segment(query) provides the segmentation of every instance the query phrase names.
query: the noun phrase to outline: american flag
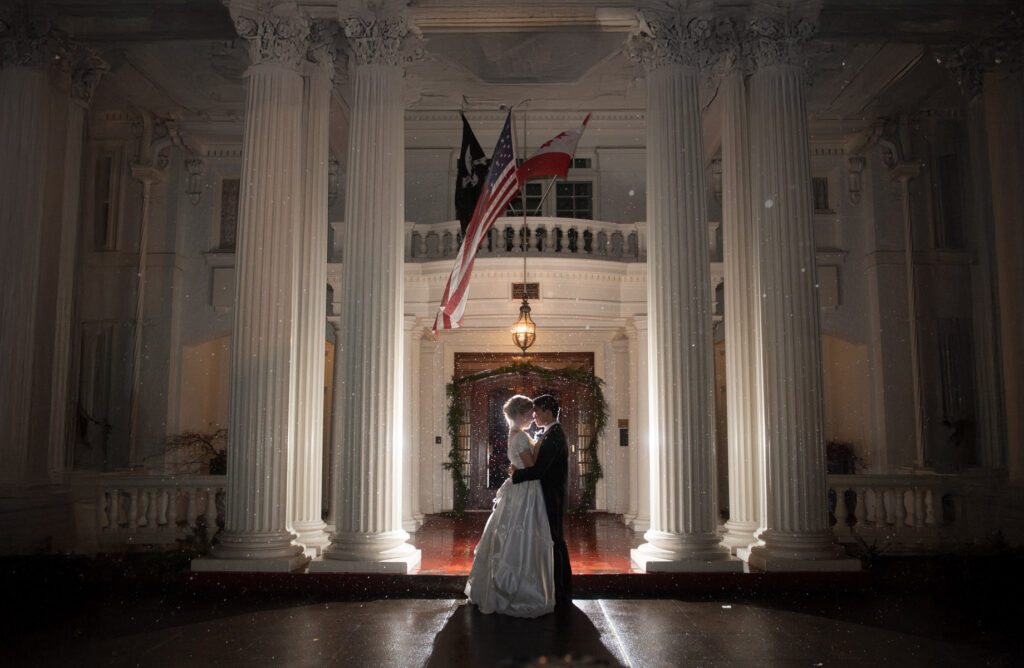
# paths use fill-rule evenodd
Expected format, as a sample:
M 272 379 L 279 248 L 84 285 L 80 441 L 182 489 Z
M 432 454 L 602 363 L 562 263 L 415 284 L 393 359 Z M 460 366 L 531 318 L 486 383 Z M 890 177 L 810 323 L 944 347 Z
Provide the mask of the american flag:
M 467 301 L 470 277 L 478 249 L 497 218 L 504 210 L 509 202 L 519 192 L 511 115 L 510 111 L 493 153 L 484 186 L 476 205 L 472 218 L 467 228 L 464 240 L 455 261 L 455 265 L 446 285 L 439 310 L 433 328 L 435 336 L 439 329 L 452 329 L 460 326 Z

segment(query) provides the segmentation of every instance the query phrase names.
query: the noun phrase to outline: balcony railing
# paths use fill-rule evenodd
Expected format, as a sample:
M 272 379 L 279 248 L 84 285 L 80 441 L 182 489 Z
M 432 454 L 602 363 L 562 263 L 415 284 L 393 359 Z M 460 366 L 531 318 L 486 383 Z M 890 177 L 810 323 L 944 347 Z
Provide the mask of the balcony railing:
M 498 218 L 482 243 L 477 257 L 521 255 L 525 244 L 529 255 L 557 257 L 590 258 L 630 262 L 646 260 L 646 223 L 622 224 L 585 220 L 539 217 L 528 217 L 524 231 L 523 218 Z M 406 244 L 406 261 L 419 262 L 455 258 L 462 240 L 458 221 L 429 225 L 419 224 L 407 225 Z

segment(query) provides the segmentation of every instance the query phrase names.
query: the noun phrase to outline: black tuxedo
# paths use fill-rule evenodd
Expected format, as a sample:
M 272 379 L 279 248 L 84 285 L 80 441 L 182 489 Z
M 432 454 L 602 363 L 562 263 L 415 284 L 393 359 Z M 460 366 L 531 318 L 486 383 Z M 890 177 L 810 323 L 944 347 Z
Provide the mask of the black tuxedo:
M 552 539 L 554 543 L 554 572 L 556 603 L 563 604 L 571 602 L 571 571 L 567 546 L 563 534 L 563 515 L 565 511 L 566 488 L 568 475 L 569 453 L 564 431 L 556 421 L 549 426 L 541 438 L 538 455 L 534 466 L 524 469 L 517 469 L 513 474 L 512 478 L 514 485 L 529 480 L 540 480 Z

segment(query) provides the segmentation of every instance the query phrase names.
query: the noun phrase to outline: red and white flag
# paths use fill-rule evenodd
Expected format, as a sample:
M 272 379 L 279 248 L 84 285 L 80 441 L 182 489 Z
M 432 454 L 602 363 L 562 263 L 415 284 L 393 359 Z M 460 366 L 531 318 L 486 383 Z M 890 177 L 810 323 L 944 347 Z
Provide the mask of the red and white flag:
M 540 176 L 559 176 L 566 178 L 575 150 L 590 117 L 589 113 L 578 128 L 561 133 L 543 144 L 535 154 L 521 165 L 519 169 L 519 178 L 520 182 Z
M 480 246 L 497 218 L 503 213 L 510 200 L 518 193 L 520 187 L 516 171 L 516 158 L 510 111 L 493 154 L 485 182 L 455 261 L 455 265 L 446 285 L 433 328 L 435 336 L 439 329 L 452 329 L 460 326 L 468 295 L 469 281 L 476 255 Z

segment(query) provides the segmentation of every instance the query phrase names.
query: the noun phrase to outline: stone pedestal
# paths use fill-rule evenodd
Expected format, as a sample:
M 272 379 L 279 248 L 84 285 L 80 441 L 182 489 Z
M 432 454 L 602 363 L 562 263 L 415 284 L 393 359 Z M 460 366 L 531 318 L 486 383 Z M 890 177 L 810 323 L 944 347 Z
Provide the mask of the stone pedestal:
M 677 15 L 667 19 L 648 17 L 649 35 L 633 42 L 635 52 L 647 70 L 647 159 L 648 283 L 651 513 L 651 528 L 643 535 L 647 542 L 630 552 L 635 565 L 647 571 L 742 570 L 742 563 L 731 558 L 728 550 L 718 543 L 715 498 L 714 385 L 710 275 L 705 197 L 701 111 L 698 93 L 699 42 L 705 26 L 697 19 L 686 22 Z
M 342 298 L 336 364 L 340 364 L 337 408 L 341 410 L 334 475 L 333 499 L 335 530 L 322 558 L 311 563 L 310 571 L 361 572 L 406 572 L 419 566 L 421 552 L 406 542 L 410 535 L 401 528 L 402 403 L 404 276 L 403 238 L 404 224 L 404 107 L 400 43 L 408 28 L 401 16 L 368 20 L 358 17 L 342 21 L 356 60 L 353 71 L 342 284 L 346 297 Z
M 722 112 L 722 211 L 723 220 L 726 381 L 728 404 L 727 418 L 729 481 L 729 517 L 723 542 L 733 553 L 755 542 L 763 511 L 763 399 L 761 389 L 760 351 L 761 341 L 758 307 L 757 242 L 751 211 L 750 175 L 746 89 L 742 72 L 734 70 L 723 79 L 720 88 Z
M 750 81 L 751 147 L 754 202 L 752 209 L 758 242 L 767 484 L 766 530 L 759 536 L 765 543 L 750 549 L 749 564 L 763 570 L 843 570 L 860 568 L 856 560 L 841 559 L 842 549 L 834 544 L 828 516 L 823 421 L 819 315 L 816 292 L 811 185 L 803 70 L 798 64 L 800 35 L 791 35 L 792 26 L 763 24 L 770 47 L 758 53 L 758 68 Z
M 230 378 L 229 433 L 225 524 L 211 558 L 193 561 L 193 570 L 291 571 L 307 563 L 302 547 L 294 543 L 295 535 L 286 528 L 289 497 L 289 444 L 295 413 L 295 374 L 292 364 L 293 344 L 296 334 L 296 226 L 301 219 L 303 157 L 303 81 L 299 69 L 305 55 L 308 24 L 299 18 L 252 14 L 235 15 L 236 29 L 249 40 L 252 65 L 246 74 L 248 93 L 245 121 L 236 261 L 235 300 Z

